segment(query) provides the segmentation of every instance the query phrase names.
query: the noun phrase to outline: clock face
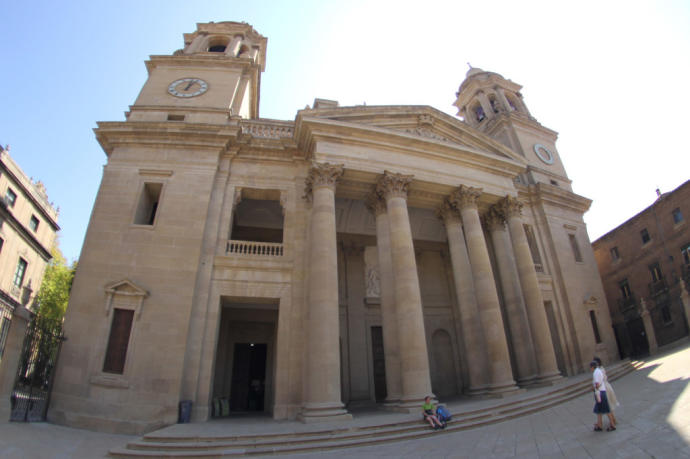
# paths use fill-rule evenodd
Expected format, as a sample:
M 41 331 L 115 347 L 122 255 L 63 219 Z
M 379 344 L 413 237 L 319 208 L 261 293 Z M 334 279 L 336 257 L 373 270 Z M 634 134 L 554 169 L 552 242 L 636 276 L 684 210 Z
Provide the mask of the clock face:
M 554 164 L 554 156 L 544 145 L 540 144 L 535 144 L 533 148 L 536 154 L 540 160 L 549 165 Z
M 175 81 L 170 84 L 167 91 L 172 95 L 177 97 L 186 98 L 194 97 L 205 93 L 208 89 L 208 83 L 201 79 L 197 78 L 184 78 Z

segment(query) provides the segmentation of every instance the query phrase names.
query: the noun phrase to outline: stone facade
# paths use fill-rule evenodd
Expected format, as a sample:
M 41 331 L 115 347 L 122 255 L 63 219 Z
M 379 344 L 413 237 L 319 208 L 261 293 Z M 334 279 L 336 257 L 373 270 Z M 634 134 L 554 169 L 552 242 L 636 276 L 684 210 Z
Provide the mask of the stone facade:
M 652 205 L 598 239 L 593 244 L 594 252 L 601 274 L 621 357 L 637 356 L 655 352 L 658 347 L 672 342 L 688 334 L 688 319 L 690 313 L 686 290 L 690 284 L 690 230 L 686 220 L 690 217 L 690 180 L 671 192 L 660 194 Z
M 305 422 L 352 418 L 347 407 L 378 404 L 392 410 L 417 410 L 424 395 L 507 396 L 531 384 L 550 384 L 562 375 L 582 372 L 594 353 L 607 360 L 617 354 L 604 295 L 582 215 L 592 202 L 573 193 L 555 147 L 556 133 L 540 125 L 528 112 L 516 84 L 494 73 L 471 69 L 457 94 L 458 119 L 427 106 L 339 106 L 337 102 L 318 98 L 290 122 L 259 118 L 259 80 L 265 64 L 266 39 L 245 23 L 200 23 L 196 32 L 185 35 L 185 47 L 170 56 L 152 56 L 146 65 L 150 76 L 124 122 L 99 122 L 96 135 L 108 158 L 79 263 L 65 325 L 66 341 L 59 364 L 49 417 L 54 422 L 114 432 L 142 432 L 177 421 L 179 401 L 192 401 L 192 421 L 239 411 L 265 410 L 276 419 L 300 419 Z M 598 321 L 596 337 L 589 315 Z
M 21 169 L 10 156 L 8 149 L 0 147 L 0 219 L 0 418 L 9 419 L 10 395 L 14 384 L 18 361 L 23 343 L 26 326 L 32 315 L 33 301 L 40 287 L 46 266 L 52 257 L 50 252 L 59 229 L 57 222 L 58 212 L 48 200 L 45 188 L 41 182 L 33 182 Z

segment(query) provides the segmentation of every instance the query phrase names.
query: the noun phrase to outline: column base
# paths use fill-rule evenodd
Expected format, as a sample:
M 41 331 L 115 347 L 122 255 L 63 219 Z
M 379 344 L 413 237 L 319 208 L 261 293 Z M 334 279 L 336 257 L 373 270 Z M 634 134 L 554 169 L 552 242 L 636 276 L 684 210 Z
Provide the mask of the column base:
M 421 410 L 421 407 L 426 397 L 429 396 L 435 401 L 437 401 L 434 394 L 427 394 L 425 395 L 416 395 L 402 396 L 400 400 L 385 407 L 388 410 L 405 413 L 417 412 Z
M 316 403 L 305 405 L 302 410 L 297 416 L 297 420 L 303 423 L 328 422 L 335 421 L 348 421 L 353 419 L 352 415 L 346 411 L 341 403 L 334 404 L 330 403 Z
M 526 392 L 526 389 L 522 389 L 516 386 L 514 381 L 509 381 L 509 382 L 490 385 L 487 389 L 487 395 L 491 397 L 501 398 L 510 396 Z
M 536 378 L 531 385 L 531 387 L 539 387 L 550 386 L 556 384 L 564 379 L 560 372 L 545 375 L 541 375 Z
M 530 375 L 530 376 L 523 378 L 518 378 L 516 382 L 516 384 L 520 387 L 527 387 L 532 386 L 536 383 L 538 379 L 536 375 Z

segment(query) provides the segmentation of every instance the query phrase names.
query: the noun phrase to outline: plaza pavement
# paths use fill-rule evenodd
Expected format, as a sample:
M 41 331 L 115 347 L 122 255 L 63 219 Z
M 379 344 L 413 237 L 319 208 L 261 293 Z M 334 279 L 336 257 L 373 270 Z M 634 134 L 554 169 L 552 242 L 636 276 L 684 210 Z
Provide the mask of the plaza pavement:
M 470 458 L 553 458 L 557 457 L 580 458 L 690 458 L 690 343 L 686 340 L 646 360 L 642 367 L 613 383 L 621 405 L 617 410 L 618 428 L 615 432 L 593 432 L 592 395 L 584 395 L 541 412 L 488 426 L 454 433 L 440 432 L 425 438 L 373 446 L 287 456 L 291 458 L 339 457 Z M 109 449 L 123 445 L 137 437 L 99 433 L 42 423 L 9 423 L 5 421 L 0 423 L 0 459 L 65 458 L 105 458 Z M 261 423 L 248 422 L 243 430 L 253 430 L 258 434 Z M 494 402 L 486 401 L 487 406 Z

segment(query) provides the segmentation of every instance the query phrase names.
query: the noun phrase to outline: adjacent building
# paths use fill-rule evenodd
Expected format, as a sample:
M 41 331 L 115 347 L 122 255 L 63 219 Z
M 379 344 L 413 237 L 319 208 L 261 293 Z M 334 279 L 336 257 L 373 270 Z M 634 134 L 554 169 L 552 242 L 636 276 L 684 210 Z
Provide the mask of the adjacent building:
M 558 133 L 541 125 L 529 111 L 517 84 L 497 74 L 472 67 L 455 96 L 456 118 L 429 106 L 341 106 L 334 100 L 317 99 L 292 120 L 263 119 L 259 116 L 260 77 L 266 65 L 267 39 L 243 22 L 200 23 L 195 32 L 184 35 L 184 49 L 147 60 L 148 79 L 123 122 L 99 122 L 95 133 L 108 158 L 82 250 L 65 322 L 65 336 L 48 417 L 54 422 L 114 432 L 142 432 L 177 421 L 180 402 L 199 421 L 236 412 L 263 411 L 275 418 L 313 422 L 352 418 L 348 407 L 374 404 L 394 410 L 417 410 L 424 396 L 504 396 L 583 371 L 595 353 L 607 361 L 618 355 L 606 301 L 583 217 L 592 202 L 574 193 L 555 144 Z
M 20 308 L 30 306 L 35 295 L 40 287 L 46 265 L 52 257 L 50 252 L 59 228 L 57 221 L 58 214 L 56 209 L 49 203 L 44 185 L 40 182 L 33 182 L 12 159 L 7 149 L 0 147 L 0 247 L 0 358 L 1 360 L 14 311 Z
M 57 223 L 58 212 L 48 200 L 45 188 L 41 182 L 35 182 L 26 175 L 11 157 L 7 148 L 0 147 L 0 400 L 0 416 L 5 417 L 5 410 L 9 410 L 9 394 L 13 385 L 19 356 L 27 323 L 31 316 L 33 300 L 40 287 L 46 266 L 52 257 L 51 252 L 59 227 Z
M 674 190 L 663 194 L 658 191 L 658 198 L 652 205 L 601 237 L 592 244 L 604 285 L 612 322 L 621 357 L 633 357 L 655 352 L 658 347 L 670 343 L 688 335 L 687 291 L 690 280 L 690 228 L 686 220 L 690 217 L 690 180 Z

